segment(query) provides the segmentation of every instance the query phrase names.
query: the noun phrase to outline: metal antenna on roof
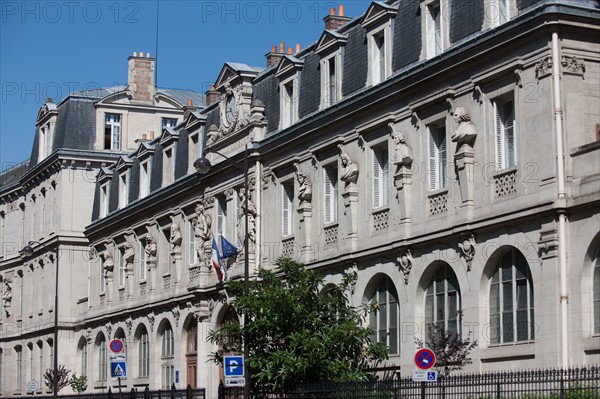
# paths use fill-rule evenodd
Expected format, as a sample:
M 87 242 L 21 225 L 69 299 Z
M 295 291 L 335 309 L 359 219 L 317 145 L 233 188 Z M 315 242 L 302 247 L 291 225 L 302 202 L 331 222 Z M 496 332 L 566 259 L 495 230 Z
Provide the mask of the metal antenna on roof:
M 157 74 L 158 70 L 158 62 L 159 62 L 158 58 L 159 36 L 159 4 L 160 0 L 157 0 L 156 17 L 156 28 L 155 49 L 155 87 L 158 87 L 158 78 Z

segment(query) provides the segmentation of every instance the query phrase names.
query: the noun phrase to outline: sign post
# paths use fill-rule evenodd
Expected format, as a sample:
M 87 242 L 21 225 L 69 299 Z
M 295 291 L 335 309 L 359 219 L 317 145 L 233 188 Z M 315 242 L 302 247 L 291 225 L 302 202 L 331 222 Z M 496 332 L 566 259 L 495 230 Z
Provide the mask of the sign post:
M 127 377 L 126 358 L 125 354 L 120 353 L 124 350 L 124 344 L 122 340 L 118 339 L 112 339 L 109 344 L 109 348 L 112 353 L 110 356 L 110 362 L 111 378 L 117 378 L 119 385 L 119 390 L 121 388 L 120 379 Z
M 224 384 L 226 387 L 241 386 L 245 386 L 245 377 L 244 360 L 244 356 L 240 355 L 236 355 L 232 356 L 224 356 L 224 372 L 225 380 Z

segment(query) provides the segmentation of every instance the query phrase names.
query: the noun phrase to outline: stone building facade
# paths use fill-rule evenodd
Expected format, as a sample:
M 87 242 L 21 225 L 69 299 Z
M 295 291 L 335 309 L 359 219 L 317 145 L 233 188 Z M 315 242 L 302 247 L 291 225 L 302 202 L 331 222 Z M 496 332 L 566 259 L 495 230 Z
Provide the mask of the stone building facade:
M 154 59 L 148 54 L 133 54 L 128 60 L 129 79 L 127 85 L 75 92 L 56 103 L 50 98 L 41 108 L 36 119 L 34 140 L 30 160 L 1 174 L 0 192 L 0 272 L 2 287 L 0 354 L 0 391 L 2 395 L 24 394 L 28 380 L 36 379 L 46 391 L 42 372 L 53 367 L 55 298 L 56 282 L 58 278 L 58 313 L 59 326 L 58 343 L 59 363 L 72 370 L 76 351 L 71 342 L 79 326 L 77 308 L 87 302 L 90 257 L 88 241 L 84 234 L 85 227 L 91 223 L 98 173 L 132 151 L 140 140 L 148 140 L 167 126 L 173 126 L 190 113 L 203 108 L 205 97 L 190 91 L 163 90 L 154 86 Z M 29 243 L 34 248 L 33 256 L 25 256 L 21 250 Z
M 433 323 L 478 341 L 468 371 L 600 364 L 600 132 L 600 77 L 599 6 L 595 1 L 521 0 L 404 0 L 370 3 L 363 15 L 353 20 L 335 12 L 325 18 L 326 28 L 313 46 L 295 52 L 273 49 L 267 56 L 266 68 L 226 62 L 207 97 L 206 108 L 188 113 L 176 126 L 165 127 L 155 139 L 137 141 L 138 146 L 98 173 L 90 222 L 83 231 L 91 252 L 85 267 L 88 285 L 64 300 L 71 308 L 66 364 L 90 377 L 90 391 L 100 391 L 114 383 L 107 374 L 107 341 L 120 337 L 127 343 L 128 387 L 202 386 L 214 398 L 223 371 L 207 360 L 214 348 L 205 338 L 209 331 L 237 317 L 228 303 L 227 291 L 210 265 L 211 239 L 222 236 L 242 248 L 246 238 L 250 247 L 226 263 L 227 279 L 242 279 L 247 258 L 252 276 L 258 268 L 270 268 L 278 256 L 290 256 L 323 273 L 328 282 L 338 282 L 344 273 L 356 273 L 357 281 L 348 294 L 352 304 L 379 303 L 379 310 L 364 320 L 391 349 L 388 365 L 407 375 L 413 371 L 414 337 L 422 338 Z M 208 174 L 196 174 L 193 163 L 203 155 L 214 165 Z M 3 357 L 15 351 L 15 341 L 2 340 Z M 249 193 L 245 193 L 241 166 L 248 161 Z M 248 232 L 244 226 L 244 195 L 248 195 Z M 28 260 L 14 259 L 16 269 Z

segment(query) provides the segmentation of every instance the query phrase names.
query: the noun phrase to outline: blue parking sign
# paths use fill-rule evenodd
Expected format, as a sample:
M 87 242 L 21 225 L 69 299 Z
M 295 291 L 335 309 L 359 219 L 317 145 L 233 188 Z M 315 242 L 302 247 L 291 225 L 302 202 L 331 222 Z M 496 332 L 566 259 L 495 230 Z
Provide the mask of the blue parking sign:
M 239 355 L 235 356 L 224 356 L 224 377 L 240 377 L 244 376 L 244 357 Z

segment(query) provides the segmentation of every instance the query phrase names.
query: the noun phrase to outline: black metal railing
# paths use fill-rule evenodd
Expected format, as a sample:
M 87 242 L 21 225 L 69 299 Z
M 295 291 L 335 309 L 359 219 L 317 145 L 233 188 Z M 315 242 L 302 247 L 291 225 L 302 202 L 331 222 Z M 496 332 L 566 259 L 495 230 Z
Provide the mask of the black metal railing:
M 107 392 L 99 393 L 88 393 L 65 395 L 59 395 L 59 399 L 206 399 L 205 390 L 204 388 L 192 388 L 189 386 L 185 389 L 177 389 L 173 386 L 170 390 L 149 390 L 148 387 L 139 390 L 132 388 L 129 390 L 123 389 L 120 391 L 113 391 L 109 388 Z M 39 395 L 35 394 L 34 399 L 47 399 L 52 398 L 52 395 Z M 29 393 L 26 397 L 31 397 L 31 393 Z
M 252 399 L 274 399 L 278 398 L 293 399 L 315 398 L 326 399 L 350 398 L 355 399 L 471 399 L 600 399 L 600 365 L 568 369 L 550 369 L 464 374 L 438 378 L 436 382 L 414 382 L 410 376 L 391 380 L 370 381 L 351 383 L 317 383 L 303 384 L 295 389 L 285 393 L 253 392 Z M 238 388 L 223 388 L 219 388 L 219 399 L 242 399 L 242 391 Z

